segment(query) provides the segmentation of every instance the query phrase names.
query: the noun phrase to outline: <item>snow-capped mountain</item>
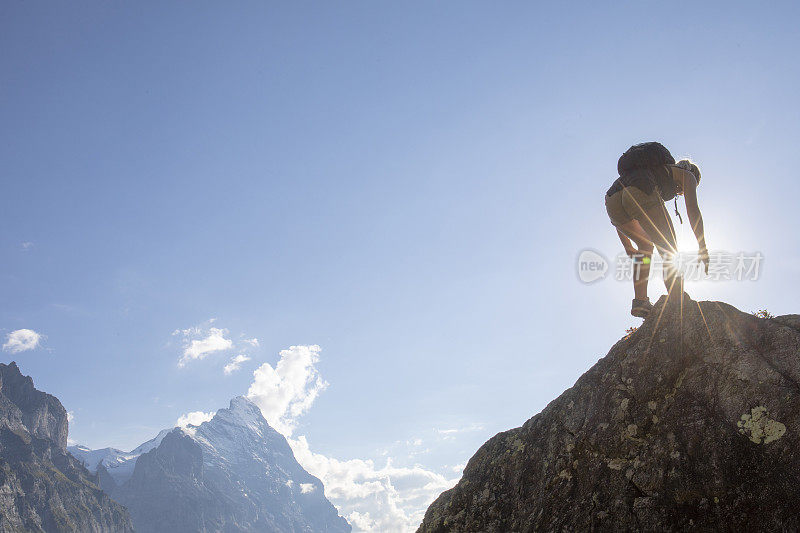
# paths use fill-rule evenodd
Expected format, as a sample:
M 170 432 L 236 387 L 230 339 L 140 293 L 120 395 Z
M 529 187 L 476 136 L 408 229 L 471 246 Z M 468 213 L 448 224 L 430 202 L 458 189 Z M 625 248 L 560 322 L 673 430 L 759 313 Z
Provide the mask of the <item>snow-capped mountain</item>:
M 85 446 L 79 445 L 74 445 L 67 448 L 70 453 L 82 462 L 90 472 L 97 473 L 98 468 L 101 464 L 117 485 L 121 485 L 130 478 L 133 473 L 137 457 L 158 446 L 162 439 L 173 429 L 163 429 L 154 438 L 147 441 L 129 452 L 125 452 L 115 448 L 105 448 L 93 450 Z
M 157 437 L 128 453 L 113 449 L 91 450 L 84 447 L 74 447 L 80 459 L 97 470 L 102 488 L 130 510 L 136 532 L 236 531 L 350 532 L 350 526 L 325 497 L 322 482 L 304 470 L 296 460 L 285 438 L 268 424 L 257 406 L 243 396 L 232 399 L 229 408 L 219 410 L 212 419 L 199 425 L 162 431 Z

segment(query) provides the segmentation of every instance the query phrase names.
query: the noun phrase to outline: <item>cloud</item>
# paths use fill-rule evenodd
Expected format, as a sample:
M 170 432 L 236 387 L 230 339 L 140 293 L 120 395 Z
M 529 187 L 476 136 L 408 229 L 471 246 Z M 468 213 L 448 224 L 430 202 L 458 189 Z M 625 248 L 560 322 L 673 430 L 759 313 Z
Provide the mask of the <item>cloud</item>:
M 316 345 L 304 346 L 292 346 L 280 352 L 280 359 L 274 368 L 266 362 L 253 372 L 254 380 L 247 391 L 247 397 L 260 407 L 263 415 L 271 426 L 287 437 L 291 435 L 297 424 L 297 419 L 309 409 L 318 396 L 328 385 L 321 377 L 315 366 L 319 359 L 320 347 Z
M 452 428 L 444 429 L 435 429 L 434 431 L 440 435 L 441 435 L 443 440 L 450 440 L 454 439 L 456 434 L 475 431 L 480 431 L 484 429 L 484 426 L 481 424 L 476 424 L 474 423 L 468 426 Z
M 74 412 L 72 411 L 68 411 L 67 414 L 67 421 L 70 423 L 74 421 Z
M 302 483 L 301 485 L 300 483 L 301 493 L 304 494 L 310 493 L 315 490 L 315 486 L 313 484 L 309 483 Z
M 209 421 L 213 418 L 214 414 L 213 412 L 194 411 L 180 416 L 176 422 L 176 426 L 181 427 L 185 427 L 189 425 L 198 426 L 204 422 Z
M 373 461 L 360 459 L 340 460 L 312 452 L 305 436 L 301 436 L 296 439 L 288 439 L 297 460 L 308 472 L 322 480 L 325 488 L 325 494 L 354 527 L 355 531 L 403 532 L 414 531 L 421 521 L 428 506 L 441 492 L 450 488 L 456 484 L 458 477 L 449 478 L 418 465 L 411 467 L 394 467 L 390 458 L 383 467 L 377 467 Z
M 321 377 L 316 367 L 321 349 L 316 345 L 294 346 L 280 352 L 280 358 L 274 368 L 266 363 L 253 372 L 254 379 L 246 396 L 258 405 L 270 425 L 286 436 L 296 458 L 303 468 L 323 482 L 326 496 L 348 520 L 356 531 L 405 532 L 414 531 L 420 523 L 429 504 L 443 491 L 455 485 L 459 478 L 460 470 L 451 478 L 418 465 L 407 467 L 396 467 L 388 456 L 383 466 L 378 466 L 370 459 L 357 459 L 343 460 L 312 452 L 305 436 L 292 437 L 300 416 L 308 410 L 319 395 L 328 385 Z M 398 442 L 417 451 L 424 442 L 419 437 Z M 309 488 L 301 487 L 301 492 L 313 489 Z
M 208 327 L 198 326 L 182 330 L 176 330 L 172 335 L 181 335 L 184 339 L 184 347 L 182 357 L 179 359 L 178 366 L 183 367 L 190 361 L 203 359 L 211 353 L 229 350 L 233 347 L 233 342 L 227 337 L 229 333 L 227 329 L 213 327 L 209 326 L 216 320 L 211 318 L 207 323 Z
M 249 356 L 243 354 L 239 354 L 231 359 L 229 363 L 225 365 L 224 369 L 224 374 L 228 375 L 239 369 L 244 362 L 251 360 Z
M 182 354 L 178 362 L 178 367 L 183 367 L 190 362 L 196 360 L 201 360 L 212 354 L 236 349 L 241 354 L 232 358 L 228 364 L 223 368 L 225 374 L 229 374 L 239 369 L 243 362 L 250 360 L 250 356 L 245 354 L 260 346 L 257 338 L 247 338 L 241 333 L 239 340 L 234 343 L 228 329 L 214 326 L 217 318 L 212 318 L 201 324 L 184 329 L 176 329 L 171 335 L 182 337 L 183 341 Z
M 25 241 L 20 244 L 22 250 L 26 252 L 31 250 L 34 246 L 34 243 L 29 241 Z
M 3 345 L 3 349 L 14 354 L 29 350 L 32 350 L 40 346 L 42 335 L 30 329 L 19 329 L 7 334 L 7 342 Z

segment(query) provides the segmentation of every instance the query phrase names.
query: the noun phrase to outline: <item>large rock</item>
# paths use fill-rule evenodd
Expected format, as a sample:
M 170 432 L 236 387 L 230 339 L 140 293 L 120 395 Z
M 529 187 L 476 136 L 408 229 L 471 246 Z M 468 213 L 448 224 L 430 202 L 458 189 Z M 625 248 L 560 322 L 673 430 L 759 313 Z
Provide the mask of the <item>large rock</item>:
M 14 362 L 8 365 L 0 364 L 0 531 L 38 531 L 125 532 L 132 531 L 130 518 L 123 507 L 112 500 L 97 487 L 95 477 L 66 451 L 68 423 L 66 411 L 57 398 L 35 389 L 31 378 L 21 374 Z
M 569 389 L 521 427 L 498 434 L 483 445 L 470 460 L 458 485 L 440 496 L 427 510 L 420 532 L 465 531 L 505 532 L 530 531 L 647 530 L 797 531 L 800 527 L 797 508 L 800 497 L 800 320 L 798 314 L 764 320 L 720 302 L 668 301 L 664 297 L 638 331 L 620 341 Z

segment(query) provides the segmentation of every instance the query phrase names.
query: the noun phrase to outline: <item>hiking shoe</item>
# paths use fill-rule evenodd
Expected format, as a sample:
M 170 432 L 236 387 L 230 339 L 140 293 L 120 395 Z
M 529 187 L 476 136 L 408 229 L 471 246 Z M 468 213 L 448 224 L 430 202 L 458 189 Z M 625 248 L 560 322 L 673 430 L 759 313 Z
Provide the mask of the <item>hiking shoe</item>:
M 646 318 L 649 314 L 653 308 L 653 306 L 649 299 L 633 299 L 632 302 L 631 314 L 635 317 L 642 318 Z

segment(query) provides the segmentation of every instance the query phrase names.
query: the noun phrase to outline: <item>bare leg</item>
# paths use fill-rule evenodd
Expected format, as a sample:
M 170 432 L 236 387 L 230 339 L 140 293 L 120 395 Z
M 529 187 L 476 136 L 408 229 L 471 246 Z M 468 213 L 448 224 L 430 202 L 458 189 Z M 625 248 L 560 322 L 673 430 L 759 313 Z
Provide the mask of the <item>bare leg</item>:
M 672 292 L 674 288 L 683 291 L 682 279 L 676 269 L 674 261 L 677 250 L 677 244 L 675 231 L 672 222 L 664 205 L 660 204 L 659 206 L 646 210 L 642 218 L 639 222 L 658 250 L 664 262 L 663 267 L 664 282 L 668 292 Z
M 636 243 L 638 251 L 641 256 L 634 265 L 634 274 L 633 281 L 635 298 L 641 300 L 647 300 L 647 287 L 649 279 L 650 265 L 654 245 L 648 234 L 636 220 L 633 220 L 616 229 L 618 229 Z

